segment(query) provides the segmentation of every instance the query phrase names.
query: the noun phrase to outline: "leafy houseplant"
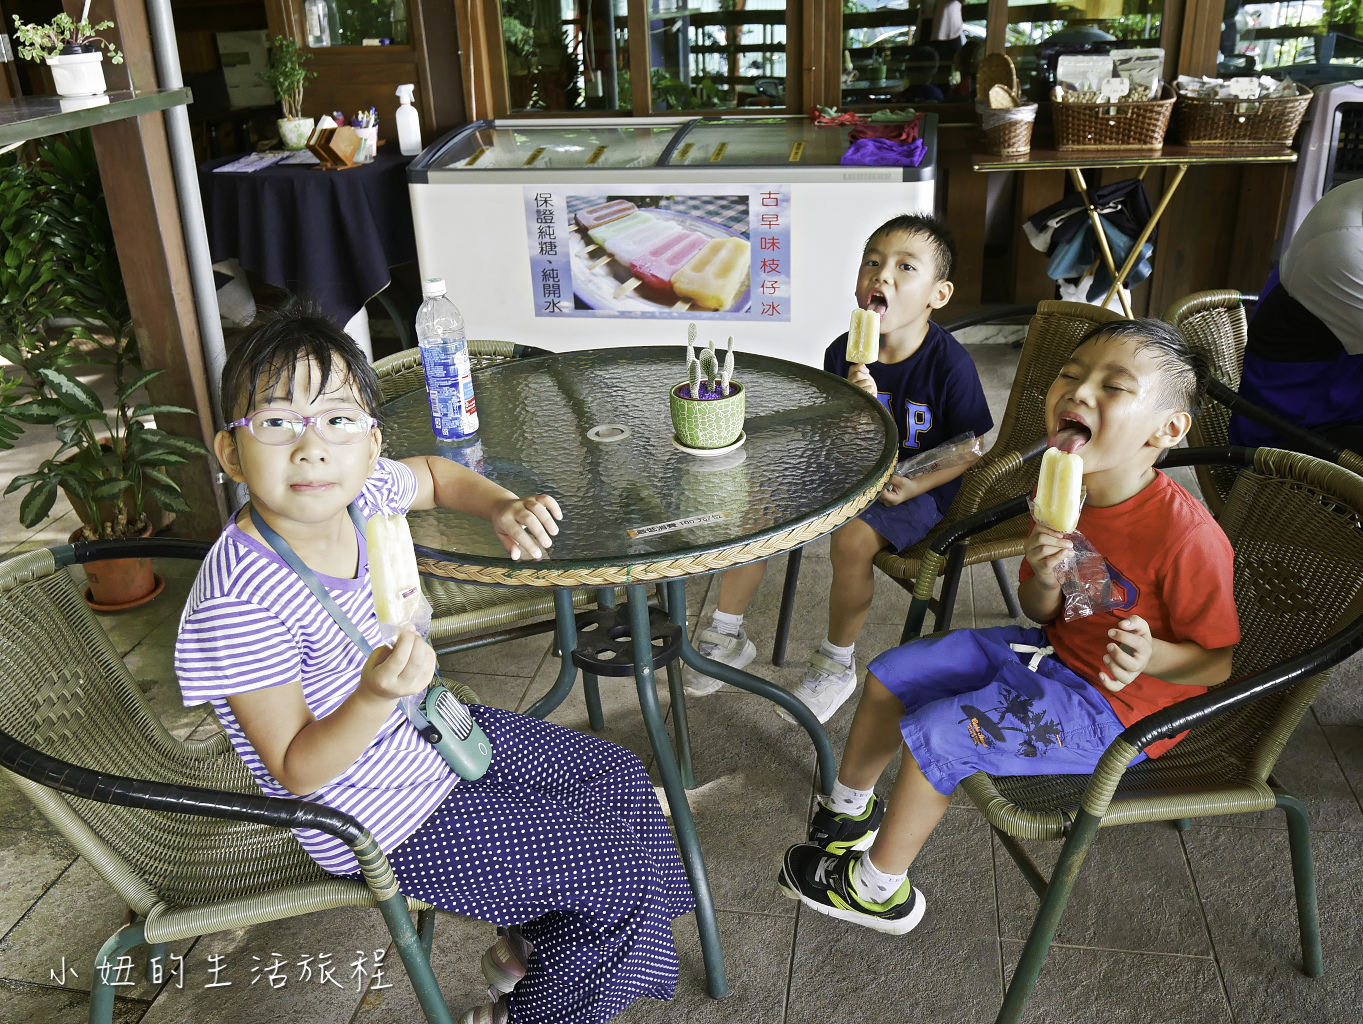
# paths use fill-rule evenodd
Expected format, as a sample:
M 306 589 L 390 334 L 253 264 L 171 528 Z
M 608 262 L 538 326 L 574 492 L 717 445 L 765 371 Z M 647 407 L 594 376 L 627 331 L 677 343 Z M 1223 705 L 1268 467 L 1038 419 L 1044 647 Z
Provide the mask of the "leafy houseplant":
M 60 13 L 47 25 L 26 24 L 16 15 L 14 19 L 18 53 L 23 59 L 46 63 L 52 69 L 53 79 L 59 95 L 72 97 L 102 94 L 106 89 L 102 66 L 104 52 L 108 53 L 112 64 L 123 64 L 123 54 L 96 33 L 112 27 L 114 22 L 106 21 L 92 25 L 84 15 L 78 23 L 65 13 Z
M 59 488 L 65 490 L 84 522 L 84 539 L 136 536 L 149 528 L 148 508 L 153 500 L 167 511 L 190 512 L 179 486 L 165 470 L 208 452 L 198 439 L 171 436 L 146 421 L 162 414 L 192 414 L 192 409 L 137 400 L 141 390 L 164 371 L 142 368 L 89 132 L 81 132 L 49 139 L 31 162 L 9 157 L 0 168 L 0 353 L 18 372 L 0 392 L 0 440 L 15 438 L 22 424 L 50 424 L 56 428 L 59 448 L 33 472 L 15 476 L 4 493 L 28 487 L 20 506 L 20 523 L 32 528 L 50 515 Z M 72 371 L 85 362 L 109 368 L 114 390 L 113 410 L 107 413 L 103 400 Z
M 303 68 L 303 62 L 312 59 L 312 55 L 304 52 L 298 43 L 284 36 L 275 36 L 272 41 L 265 70 L 257 76 L 270 87 L 283 110 L 284 118 L 277 121 L 286 149 L 303 149 L 313 129 L 313 119 L 302 117 L 302 107 L 305 83 L 317 73 Z
M 740 437 L 744 420 L 746 391 L 741 383 L 732 380 L 734 371 L 733 338 L 729 339 L 722 370 L 712 340 L 698 358 L 693 353 L 697 327 L 692 323 L 688 328 L 687 361 L 688 379 L 670 388 L 670 410 L 677 443 L 689 449 L 716 449 L 729 447 Z

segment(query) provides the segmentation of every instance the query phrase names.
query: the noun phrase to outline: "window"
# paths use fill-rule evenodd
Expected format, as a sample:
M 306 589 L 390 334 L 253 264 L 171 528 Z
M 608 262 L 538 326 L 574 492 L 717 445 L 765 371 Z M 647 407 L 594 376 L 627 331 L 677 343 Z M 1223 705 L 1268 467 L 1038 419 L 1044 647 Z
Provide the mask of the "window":
M 630 94 L 626 0 L 502 0 L 502 31 L 511 112 L 515 113 L 608 111 L 630 108 Z
M 406 0 L 304 0 L 303 7 L 307 46 L 315 48 L 338 46 L 409 44 L 410 38 Z
M 1059 56 L 1067 53 L 1106 52 L 1113 49 L 1159 47 L 1162 25 L 1163 0 L 1079 0 L 1074 4 L 1061 5 L 1024 0 L 1009 0 L 1009 15 L 1006 39 L 1006 53 L 1013 59 L 1022 92 L 1032 100 L 1048 99 L 1054 83 L 1055 66 Z
M 787 104 L 787 13 L 785 0 L 644 0 L 648 5 L 652 104 L 655 112 L 681 110 L 771 106 L 783 109 Z
M 843 0 L 841 103 L 843 107 L 930 102 L 970 101 L 974 96 L 970 78 L 984 52 L 986 3 L 972 3 L 964 7 L 959 0 Z M 964 21 L 967 16 L 981 20 Z
M 1247 3 L 1242 0 L 1227 0 L 1219 49 L 1219 72 L 1224 75 L 1250 72 L 1285 71 L 1305 65 L 1327 65 L 1312 72 L 1313 81 L 1344 81 L 1359 77 L 1358 67 L 1363 61 L 1363 15 L 1357 0 L 1335 0 L 1331 2 Z M 1306 77 L 1300 71 L 1296 77 Z

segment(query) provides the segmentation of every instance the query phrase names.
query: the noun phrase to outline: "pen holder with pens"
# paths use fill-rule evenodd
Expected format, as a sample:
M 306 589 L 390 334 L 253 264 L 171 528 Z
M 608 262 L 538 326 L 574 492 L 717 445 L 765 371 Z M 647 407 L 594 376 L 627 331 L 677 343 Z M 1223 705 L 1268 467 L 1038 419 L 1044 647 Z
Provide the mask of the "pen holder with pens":
M 376 125 L 371 127 L 359 128 L 354 129 L 361 141 L 361 146 L 355 157 L 355 163 L 362 164 L 372 162 L 376 154 L 379 143 L 378 138 L 378 129 Z

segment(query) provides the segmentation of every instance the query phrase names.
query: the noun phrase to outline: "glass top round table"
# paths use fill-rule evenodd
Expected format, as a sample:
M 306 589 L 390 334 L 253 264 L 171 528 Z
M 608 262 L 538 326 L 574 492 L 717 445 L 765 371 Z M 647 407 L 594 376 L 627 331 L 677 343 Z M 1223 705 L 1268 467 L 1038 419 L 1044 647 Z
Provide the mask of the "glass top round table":
M 560 587 L 638 583 L 708 572 L 778 554 L 829 532 L 867 507 L 887 480 L 897 456 L 897 432 L 887 409 L 860 388 L 822 370 L 766 356 L 737 353 L 735 378 L 747 389 L 743 445 L 725 455 L 689 455 L 674 444 L 668 389 L 686 377 L 685 349 L 671 346 L 588 350 L 516 360 L 481 369 L 473 376 L 481 430 L 467 445 L 438 444 L 432 432 L 427 396 L 421 387 L 384 404 L 384 454 L 394 459 L 436 453 L 468 463 L 481 459 L 483 474 L 520 495 L 550 493 L 565 513 L 547 557 L 537 562 L 511 561 L 487 521 L 443 508 L 408 515 L 422 573 L 471 582 Z

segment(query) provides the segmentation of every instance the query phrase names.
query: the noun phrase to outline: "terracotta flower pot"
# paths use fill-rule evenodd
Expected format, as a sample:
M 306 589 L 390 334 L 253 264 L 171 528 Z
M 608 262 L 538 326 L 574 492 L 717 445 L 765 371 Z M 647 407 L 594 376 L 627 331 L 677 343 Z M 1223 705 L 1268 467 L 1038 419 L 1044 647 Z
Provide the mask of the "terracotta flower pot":
M 153 572 L 151 558 L 103 559 L 84 563 L 88 587 L 83 594 L 87 602 L 95 611 L 108 612 L 125 610 L 148 603 L 164 589 L 164 579 Z M 78 529 L 70 535 L 69 541 L 73 543 L 82 539 L 83 530 Z M 144 538 L 151 535 L 152 529 L 149 523 L 140 536 Z

